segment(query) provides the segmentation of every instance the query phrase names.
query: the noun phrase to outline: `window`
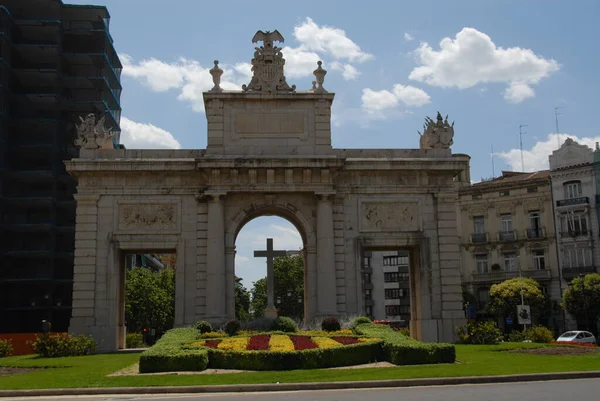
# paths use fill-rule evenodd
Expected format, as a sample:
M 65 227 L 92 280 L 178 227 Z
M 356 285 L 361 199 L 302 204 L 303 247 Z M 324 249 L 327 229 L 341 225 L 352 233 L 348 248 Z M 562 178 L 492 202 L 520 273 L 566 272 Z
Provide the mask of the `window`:
M 477 272 L 480 273 L 486 273 L 489 271 L 488 262 L 488 255 L 486 254 L 477 254 L 476 256 L 475 254 L 477 268 Z
M 485 233 L 485 221 L 483 216 L 475 216 L 474 218 L 473 216 L 474 226 L 474 233 L 477 234 L 481 234 Z
M 534 250 L 533 253 L 533 265 L 535 270 L 544 270 L 546 269 L 545 262 L 545 254 L 543 250 Z
M 517 270 L 517 254 L 513 252 L 508 252 L 510 253 L 504 253 L 504 267 L 505 271 L 510 272 L 518 271 Z
M 370 289 L 366 289 L 364 292 L 365 298 L 365 300 L 372 300 L 372 294 Z
M 404 289 L 395 288 L 391 289 L 385 289 L 385 299 L 398 299 L 403 298 L 407 296 L 407 291 Z
M 527 238 L 538 238 L 543 237 L 543 233 L 541 225 L 541 215 L 539 210 L 534 210 L 529 212 L 529 227 L 527 231 Z
M 475 194 L 477 195 L 472 195 L 472 200 L 478 200 L 482 198 L 482 195 L 480 194 Z
M 587 217 L 587 213 L 582 210 L 580 211 L 573 211 L 567 214 L 563 214 L 561 217 L 561 232 L 570 235 L 583 235 L 587 234 L 587 228 L 588 224 Z
M 479 303 L 485 305 L 490 299 L 489 288 L 481 288 L 479 289 L 478 290 L 478 299 Z
M 513 230 L 512 221 L 512 214 L 501 214 L 501 230 L 504 232 L 510 232 Z
M 363 257 L 363 263 L 365 268 L 371 267 L 370 266 L 370 259 L 369 257 L 365 257 L 364 259 Z
M 571 182 L 566 182 L 563 184 L 564 188 L 564 194 L 565 198 L 570 199 L 579 197 L 582 195 L 582 191 L 581 182 L 579 181 L 569 181 Z
M 387 272 L 385 273 L 384 274 L 384 282 L 388 283 L 391 282 L 408 281 L 409 277 L 408 273 L 391 272 Z
M 499 194 L 499 196 L 510 196 L 510 191 L 500 191 Z
M 536 187 L 528 187 L 527 190 L 528 193 L 534 193 L 538 192 L 538 188 Z
M 391 266 L 408 265 L 408 256 L 384 256 L 383 259 L 383 265 L 386 266 Z
M 592 257 L 591 248 L 572 248 L 570 249 L 565 249 L 563 252 L 563 267 L 571 268 L 578 267 L 592 266 Z
M 394 305 L 386 305 L 385 309 L 386 313 L 386 316 L 397 316 L 403 314 L 410 314 L 410 307 L 408 306 Z

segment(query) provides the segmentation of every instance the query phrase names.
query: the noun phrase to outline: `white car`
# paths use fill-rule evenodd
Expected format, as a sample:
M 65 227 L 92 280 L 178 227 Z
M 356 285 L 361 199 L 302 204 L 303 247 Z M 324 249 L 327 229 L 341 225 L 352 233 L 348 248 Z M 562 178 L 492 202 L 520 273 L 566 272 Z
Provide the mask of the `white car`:
M 561 335 L 557 340 L 559 342 L 570 342 L 585 343 L 589 343 L 596 344 L 596 340 L 595 336 L 591 333 L 587 331 L 568 331 Z

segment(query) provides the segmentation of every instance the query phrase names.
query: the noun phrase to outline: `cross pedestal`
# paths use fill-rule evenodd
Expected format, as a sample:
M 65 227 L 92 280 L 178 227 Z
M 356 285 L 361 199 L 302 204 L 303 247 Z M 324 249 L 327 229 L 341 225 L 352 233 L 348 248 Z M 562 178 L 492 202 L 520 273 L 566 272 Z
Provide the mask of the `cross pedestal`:
M 267 249 L 263 251 L 254 251 L 254 257 L 267 257 L 267 308 L 265 309 L 264 316 L 273 318 L 277 318 L 277 310 L 274 304 L 274 282 L 273 261 L 275 257 L 287 256 L 287 252 L 284 250 L 273 250 L 273 238 L 267 238 Z

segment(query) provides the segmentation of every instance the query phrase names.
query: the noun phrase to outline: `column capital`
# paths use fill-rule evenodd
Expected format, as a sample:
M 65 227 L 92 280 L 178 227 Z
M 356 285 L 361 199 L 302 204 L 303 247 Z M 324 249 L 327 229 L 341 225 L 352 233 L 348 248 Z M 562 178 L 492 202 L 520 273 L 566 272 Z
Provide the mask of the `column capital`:
M 100 199 L 101 195 L 93 194 L 73 194 L 74 198 L 76 201 L 78 205 L 86 203 L 87 204 L 91 204 L 95 206 L 96 206 L 99 199 Z
M 206 191 L 196 196 L 196 201 L 200 203 L 203 202 L 217 202 L 224 201 L 226 194 L 226 192 L 218 191 Z
M 324 191 L 320 192 L 315 192 L 315 196 L 318 201 L 331 201 L 335 198 L 336 192 L 337 191 Z

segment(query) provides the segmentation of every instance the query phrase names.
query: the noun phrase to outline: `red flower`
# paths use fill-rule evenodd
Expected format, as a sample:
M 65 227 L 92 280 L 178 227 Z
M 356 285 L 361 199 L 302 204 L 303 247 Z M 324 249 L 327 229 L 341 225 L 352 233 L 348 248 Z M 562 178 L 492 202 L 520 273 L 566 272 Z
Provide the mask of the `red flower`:
M 334 340 L 344 345 L 349 345 L 358 343 L 358 339 L 353 337 L 332 337 Z
M 295 349 L 295 350 L 299 351 L 301 350 L 318 348 L 317 344 L 314 343 L 310 337 L 306 336 L 300 336 L 290 335 L 289 337 L 292 342 L 293 342 Z
M 248 343 L 247 350 L 268 350 L 269 345 L 270 335 L 255 335 L 250 338 L 250 340 Z
M 215 348 L 216 349 L 218 345 L 221 341 L 222 340 L 206 340 L 205 345 L 206 346 L 211 348 Z
M 592 347 L 596 347 L 596 344 L 590 343 L 573 342 L 565 341 L 554 341 L 550 343 L 553 344 L 560 345 L 577 346 Z

